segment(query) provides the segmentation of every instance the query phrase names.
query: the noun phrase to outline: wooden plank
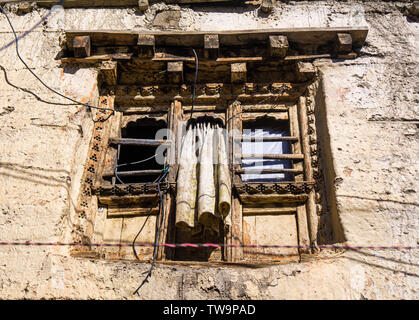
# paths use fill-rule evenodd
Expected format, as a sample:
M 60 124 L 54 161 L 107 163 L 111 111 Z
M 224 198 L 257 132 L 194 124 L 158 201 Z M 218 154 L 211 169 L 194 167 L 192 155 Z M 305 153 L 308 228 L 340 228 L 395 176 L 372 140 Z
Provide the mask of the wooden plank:
M 290 214 L 295 213 L 297 209 L 294 207 L 287 207 L 267 208 L 263 207 L 259 208 L 254 208 L 246 207 L 244 208 L 243 209 L 243 216 L 256 215 L 269 215 L 286 214 Z
M 110 138 L 109 139 L 109 144 L 118 145 L 126 145 L 147 146 L 154 146 L 156 147 L 163 144 L 170 144 L 173 142 L 169 140 L 164 140 L 144 139 L 124 138 L 120 138 L 112 137 Z
M 300 160 L 304 159 L 304 155 L 302 154 L 243 154 L 240 156 L 244 159 L 270 159 L 289 160 Z

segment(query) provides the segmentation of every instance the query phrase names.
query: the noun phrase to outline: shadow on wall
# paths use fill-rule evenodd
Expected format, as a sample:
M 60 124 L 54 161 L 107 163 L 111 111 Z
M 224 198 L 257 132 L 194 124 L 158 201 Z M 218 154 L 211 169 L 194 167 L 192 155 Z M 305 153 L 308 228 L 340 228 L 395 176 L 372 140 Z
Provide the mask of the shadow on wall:
M 320 167 L 323 174 L 323 191 L 325 199 L 326 211 L 325 209 L 326 214 L 321 215 L 319 219 L 319 228 L 323 225 L 332 232 L 330 239 L 323 239 L 319 238 L 322 230 L 318 230 L 318 244 L 335 243 L 340 243 L 346 241 L 342 225 L 337 208 L 335 186 L 334 182 L 336 177 L 331 148 L 329 130 L 327 120 L 327 114 L 324 87 L 322 75 L 320 75 L 317 88 L 314 93 L 315 113 L 315 122 L 318 140 L 318 143 L 321 154 L 320 159 Z

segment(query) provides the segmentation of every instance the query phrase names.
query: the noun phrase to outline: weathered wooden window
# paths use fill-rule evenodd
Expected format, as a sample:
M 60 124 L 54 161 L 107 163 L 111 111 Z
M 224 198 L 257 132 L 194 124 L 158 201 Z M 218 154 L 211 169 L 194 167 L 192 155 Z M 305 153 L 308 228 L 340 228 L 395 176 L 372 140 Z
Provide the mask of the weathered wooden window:
M 100 104 L 115 109 L 115 114 L 109 120 L 95 123 L 89 158 L 83 178 L 85 182 L 79 201 L 92 226 L 86 231 L 87 237 L 97 242 L 132 243 L 203 243 L 207 242 L 223 244 L 222 248 L 213 249 L 207 248 L 159 247 L 158 260 L 191 260 L 244 262 L 299 261 L 301 253 L 311 250 L 298 247 L 315 245 L 318 237 L 318 215 L 321 211 L 321 193 L 322 177 L 319 172 L 315 112 L 316 104 L 314 94 L 318 79 L 315 67 L 310 62 L 319 58 L 353 59 L 365 40 L 366 29 L 310 29 L 219 32 L 207 34 L 203 32 L 153 32 L 141 34 L 117 32 L 67 32 L 67 45 L 70 52 L 77 53 L 72 46 L 81 36 L 91 48 L 88 55 L 62 58 L 63 63 L 95 64 L 99 69 Z M 220 223 L 220 233 L 208 237 L 201 233 L 186 233 L 176 227 L 177 190 L 182 182 L 178 180 L 179 160 L 185 128 L 190 120 L 202 117 L 216 119 L 226 131 L 228 165 L 231 177 L 231 208 L 229 214 L 230 224 Z M 107 258 L 135 258 L 130 247 L 100 249 Z M 137 247 L 137 257 L 143 260 L 152 259 L 153 247 Z M 167 145 L 163 159 L 156 159 L 161 146 Z M 196 80 L 196 61 L 191 48 L 196 48 L 199 64 Z M 276 245 L 289 247 L 256 248 L 252 245 Z M 161 129 L 168 129 L 168 135 L 156 135 Z M 166 179 L 158 182 L 163 173 Z

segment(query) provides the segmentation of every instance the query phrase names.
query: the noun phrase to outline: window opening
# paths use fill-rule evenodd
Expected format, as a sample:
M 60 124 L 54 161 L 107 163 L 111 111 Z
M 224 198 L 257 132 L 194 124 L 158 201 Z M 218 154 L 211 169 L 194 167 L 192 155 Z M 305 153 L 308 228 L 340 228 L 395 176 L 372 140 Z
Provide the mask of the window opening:
M 274 138 L 281 137 L 290 136 L 288 121 L 282 120 L 276 120 L 258 119 L 255 121 L 243 123 L 243 133 L 242 152 L 245 154 L 291 154 L 291 143 L 288 141 L 279 141 Z M 243 182 L 267 182 L 290 181 L 294 181 L 294 176 L 290 173 L 274 173 L 275 169 L 292 169 L 292 161 L 281 159 L 242 159 L 242 168 L 246 173 L 241 174 L 241 178 Z
M 141 146 L 135 145 L 119 145 L 119 154 L 117 164 L 117 173 L 121 173 L 119 179 L 116 179 L 116 184 L 121 184 L 121 181 L 126 184 L 133 183 L 137 183 L 154 182 L 159 176 L 161 172 L 160 170 L 164 169 L 164 164 L 157 163 L 156 154 L 157 146 L 149 146 L 145 145 Z M 134 122 L 129 122 L 126 127 L 121 129 L 121 138 L 144 139 L 155 139 L 156 135 L 158 131 L 167 127 L 165 121 L 152 119 L 140 119 Z M 125 176 L 124 172 L 142 171 L 145 170 L 152 170 L 152 173 L 143 175 Z M 134 163 L 141 160 L 150 158 L 149 160 L 139 163 Z

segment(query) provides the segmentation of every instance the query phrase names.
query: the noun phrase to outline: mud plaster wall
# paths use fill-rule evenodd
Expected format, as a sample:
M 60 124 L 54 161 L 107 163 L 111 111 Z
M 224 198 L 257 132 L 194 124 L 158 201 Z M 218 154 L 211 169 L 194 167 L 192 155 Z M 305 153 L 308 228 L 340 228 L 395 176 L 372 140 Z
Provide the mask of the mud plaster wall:
M 337 205 L 345 237 L 351 245 L 416 245 L 418 238 L 418 151 L 419 97 L 417 86 L 419 79 L 417 72 L 419 25 L 406 19 L 399 10 L 407 3 L 322 1 L 311 3 L 300 1 L 277 5 L 269 16 L 260 14 L 257 7 L 229 8 L 183 7 L 155 4 L 144 15 L 133 9 L 69 9 L 58 11 L 44 23 L 20 41 L 21 54 L 32 68 L 50 85 L 68 95 L 84 101 L 97 102 L 96 71 L 87 69 L 62 70 L 55 59 L 60 50 L 59 40 L 64 30 L 103 29 L 138 30 L 159 29 L 160 23 L 154 21 L 156 14 L 169 8 L 180 12 L 178 23 L 169 26 L 183 30 L 255 29 L 260 28 L 348 26 L 368 25 L 370 31 L 359 59 L 343 62 L 317 61 L 323 78 L 321 84 L 331 148 L 330 155 Z M 325 251 L 312 261 L 254 269 L 221 267 L 215 268 L 158 265 L 149 283 L 142 288 L 140 297 L 131 295 L 142 279 L 148 264 L 100 261 L 70 257 L 66 247 L 15 247 L 1 246 L 0 251 L 0 298 L 196 299 L 214 298 L 305 299 L 417 299 L 419 286 L 419 253 L 415 251 L 348 251 L 341 253 Z M 57 104 L 67 102 L 42 87 L 16 58 L 14 46 L 0 52 L 0 241 L 69 241 L 74 215 L 73 205 L 77 199 L 92 126 L 91 115 L 82 108 Z M 48 12 L 44 8 L 22 15 L 9 14 L 20 35 Z M 13 39 L 5 17 L 0 15 L 0 41 L 1 47 Z

